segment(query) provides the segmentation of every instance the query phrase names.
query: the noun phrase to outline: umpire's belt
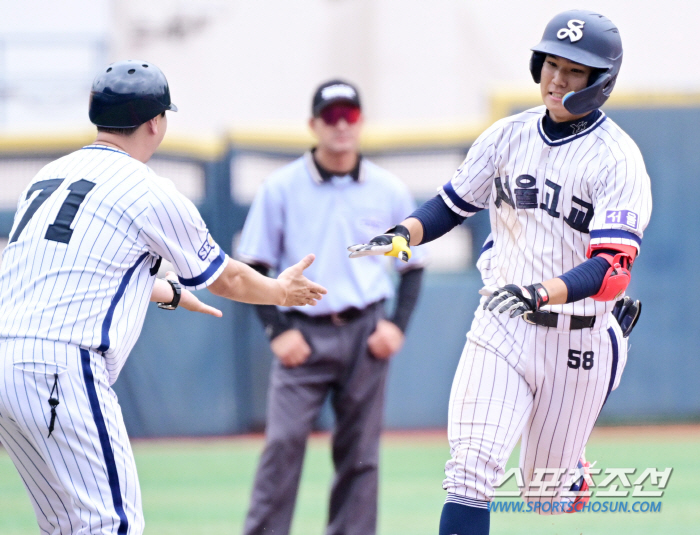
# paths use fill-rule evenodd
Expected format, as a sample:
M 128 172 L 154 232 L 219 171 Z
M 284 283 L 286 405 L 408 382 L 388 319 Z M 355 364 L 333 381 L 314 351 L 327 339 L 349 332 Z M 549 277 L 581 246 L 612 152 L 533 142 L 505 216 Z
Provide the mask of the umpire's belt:
M 383 305 L 384 300 L 380 300 L 369 305 L 363 308 L 350 307 L 338 312 L 325 315 L 308 315 L 296 310 L 292 310 L 286 313 L 287 316 L 301 318 L 311 323 L 322 324 L 331 324 L 337 326 L 341 326 L 357 319 Z
M 536 311 L 538 312 L 527 312 L 523 314 L 523 318 L 526 322 L 537 325 L 548 327 L 557 327 L 559 314 L 557 313 Z M 585 316 L 571 315 L 569 330 L 576 330 L 588 328 L 592 328 L 596 320 L 596 316 Z

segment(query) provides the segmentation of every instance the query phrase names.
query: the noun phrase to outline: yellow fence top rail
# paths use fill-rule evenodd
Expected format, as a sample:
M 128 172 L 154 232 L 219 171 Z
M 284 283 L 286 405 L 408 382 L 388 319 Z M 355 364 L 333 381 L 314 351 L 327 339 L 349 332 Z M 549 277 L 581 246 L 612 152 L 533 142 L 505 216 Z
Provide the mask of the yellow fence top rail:
M 464 125 L 398 127 L 367 123 L 361 141 L 363 151 L 372 152 L 407 149 L 469 146 L 478 135 L 494 121 L 512 114 L 516 110 L 530 108 L 541 104 L 539 92 L 535 88 L 525 91 L 500 91 L 493 94 L 490 100 L 490 118 L 487 123 Z M 305 124 L 297 128 L 248 128 L 234 129 L 224 135 L 216 137 L 189 136 L 176 133 L 169 134 L 159 149 L 159 153 L 212 161 L 220 159 L 230 145 L 253 149 L 298 152 L 305 150 L 313 145 L 314 139 Z M 0 154 L 23 154 L 66 153 L 91 143 L 96 135 L 92 128 L 65 134 L 0 133 Z M 700 93 L 656 92 L 615 92 L 603 108 L 610 109 L 619 108 L 632 109 L 700 107 Z

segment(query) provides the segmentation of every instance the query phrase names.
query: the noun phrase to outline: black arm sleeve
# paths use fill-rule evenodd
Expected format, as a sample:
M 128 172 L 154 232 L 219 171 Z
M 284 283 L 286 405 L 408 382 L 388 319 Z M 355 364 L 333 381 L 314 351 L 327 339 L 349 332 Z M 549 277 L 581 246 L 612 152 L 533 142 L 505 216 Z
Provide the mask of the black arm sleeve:
M 266 334 L 271 341 L 285 331 L 290 329 L 290 325 L 286 317 L 279 310 L 275 305 L 255 305 L 256 312 L 258 317 L 262 323 Z M 261 264 L 249 264 L 249 266 L 264 276 L 268 275 L 270 269 L 266 266 Z
M 421 223 L 423 227 L 423 237 L 421 243 L 426 243 L 434 240 L 445 234 L 463 222 L 466 218 L 457 214 L 449 208 L 440 195 L 436 195 L 418 208 L 409 216 L 418 219 Z
M 567 303 L 574 302 L 597 294 L 601 289 L 610 266 L 609 262 L 603 258 L 594 256 L 576 267 L 559 276 L 559 277 L 565 284 L 567 288 Z
M 392 319 L 390 320 L 399 327 L 403 333 L 405 332 L 411 316 L 415 308 L 421 288 L 424 268 L 415 268 L 402 273 L 400 280 L 398 291 L 396 308 Z

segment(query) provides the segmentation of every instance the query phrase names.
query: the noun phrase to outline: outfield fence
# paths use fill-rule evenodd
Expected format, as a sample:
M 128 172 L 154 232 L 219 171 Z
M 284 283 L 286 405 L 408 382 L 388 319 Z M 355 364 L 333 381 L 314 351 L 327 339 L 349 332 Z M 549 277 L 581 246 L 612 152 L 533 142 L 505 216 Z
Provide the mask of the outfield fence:
M 700 320 L 691 310 L 700 295 L 700 280 L 696 274 L 700 251 L 696 244 L 700 223 L 694 203 L 700 196 L 700 137 L 695 126 L 700 118 L 700 106 L 656 101 L 652 106 L 626 103 L 606 110 L 641 147 L 652 182 L 654 209 L 628 293 L 643 300 L 643 315 L 632 336 L 630 356 L 620 388 L 610 397 L 600 421 L 620 423 L 697 420 L 700 416 L 700 364 Z M 201 291 L 203 298 L 224 310 L 224 318 L 195 317 L 183 311 L 167 313 L 154 309 L 148 313 L 142 335 L 115 386 L 132 436 L 211 435 L 237 433 L 263 428 L 268 371 L 272 356 L 251 306 L 228 302 Z M 477 301 L 481 280 L 473 264 L 488 232 L 488 216 L 484 211 L 430 247 L 431 262 L 418 306 L 408 332 L 405 348 L 393 359 L 387 394 L 386 423 L 391 428 L 445 427 L 450 384 Z M 156 172 L 173 180 L 178 188 L 197 205 L 217 242 L 231 255 L 256 189 L 271 171 L 297 158 L 305 148 L 303 143 L 252 142 L 234 138 L 221 141 L 216 150 L 202 151 L 184 141 L 161 150 L 149 164 Z M 365 156 L 403 178 L 419 202 L 434 196 L 436 188 L 449 179 L 469 148 L 471 137 L 447 142 L 375 143 L 364 148 Z M 90 141 L 88 136 L 69 140 L 0 141 L 0 241 L 0 250 L 6 243 L 18 197 L 42 165 Z M 317 424 L 323 428 L 332 424 L 327 409 Z

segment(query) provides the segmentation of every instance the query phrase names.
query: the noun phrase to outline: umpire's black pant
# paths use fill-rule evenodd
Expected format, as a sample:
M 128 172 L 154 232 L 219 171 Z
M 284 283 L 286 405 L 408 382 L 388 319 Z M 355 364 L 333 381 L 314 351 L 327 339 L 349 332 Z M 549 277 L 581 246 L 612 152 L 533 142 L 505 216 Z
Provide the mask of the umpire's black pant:
M 271 374 L 267 408 L 266 443 L 257 472 L 250 507 L 244 529 L 244 535 L 288 535 L 300 479 L 307 439 L 326 397 L 330 392 L 336 420 L 332 440 L 332 454 L 335 471 L 330 500 L 327 535 L 372 535 L 376 532 L 377 512 L 379 442 L 382 425 L 383 403 L 388 361 L 374 358 L 367 349 L 367 340 L 385 314 L 383 304 L 379 302 L 365 310 L 360 317 L 340 326 L 329 321 L 294 315 L 290 317 L 293 328 L 300 329 L 313 351 L 306 363 L 294 368 L 286 368 L 275 359 Z

